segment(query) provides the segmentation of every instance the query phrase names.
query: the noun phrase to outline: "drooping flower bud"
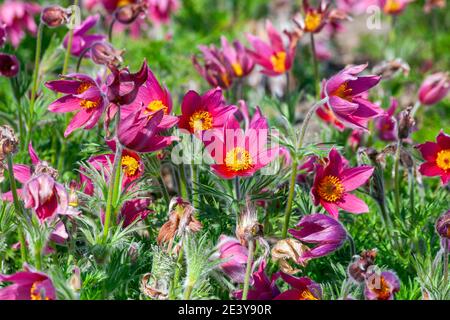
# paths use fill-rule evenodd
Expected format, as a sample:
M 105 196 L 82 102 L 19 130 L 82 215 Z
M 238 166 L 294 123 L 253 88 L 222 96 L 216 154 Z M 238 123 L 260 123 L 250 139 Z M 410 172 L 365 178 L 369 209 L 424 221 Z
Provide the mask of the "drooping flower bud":
M 409 137 L 413 130 L 415 125 L 415 121 L 412 112 L 413 107 L 409 107 L 399 113 L 398 128 L 398 135 L 399 139 L 405 139 Z
M 427 77 L 422 84 L 419 90 L 418 96 L 420 101 L 423 105 L 433 105 L 445 98 L 450 91 L 450 78 L 448 72 L 438 72 Z
M 119 67 L 123 61 L 122 56 L 125 50 L 119 50 L 115 49 L 112 45 L 106 42 L 97 42 L 92 45 L 91 50 L 91 57 L 94 63 L 101 65 L 112 66 Z
M 139 16 L 147 10 L 147 5 L 145 2 L 141 3 L 131 3 L 127 5 L 117 8 L 115 12 L 114 11 L 114 16 L 116 20 L 123 24 L 130 24 L 136 20 Z
M 61 7 L 61 6 L 56 5 L 53 5 L 46 7 L 42 10 L 41 19 L 42 23 L 44 23 L 47 27 L 52 28 L 58 27 L 67 24 L 69 21 L 70 17 L 72 13 L 70 9 L 66 9 Z
M 17 150 L 17 146 L 18 148 L 19 141 L 15 134 L 13 129 L 10 126 L 6 125 L 2 125 L 4 126 L 0 126 L 0 162 L 4 160 L 8 154 L 15 153 Z
M 276 262 L 279 261 L 280 270 L 285 273 L 289 274 L 293 274 L 298 273 L 300 269 L 292 267 L 289 261 L 292 261 L 299 264 L 303 267 L 305 267 L 307 263 L 307 260 L 302 260 L 301 258 L 305 252 L 309 250 L 309 248 L 296 239 L 289 238 L 278 241 L 272 249 L 271 252 L 272 259 Z
M 20 64 L 16 56 L 3 53 L 0 53 L 0 76 L 2 76 L 10 78 L 15 77 L 18 73 L 20 69 Z
M 449 210 L 440 217 L 438 219 L 436 222 L 436 230 L 440 237 L 444 239 L 449 239 L 450 241 L 450 210 Z
M 71 289 L 76 292 L 80 291 L 81 287 L 81 280 L 80 271 L 79 267 L 76 267 L 76 265 L 73 269 L 73 273 L 69 281 Z
M 347 271 L 350 278 L 356 282 L 360 283 L 364 281 L 368 272 L 370 267 L 374 265 L 375 260 L 377 253 L 377 249 L 373 249 L 369 250 L 365 250 L 358 256 L 356 256 L 355 260 L 349 265 Z

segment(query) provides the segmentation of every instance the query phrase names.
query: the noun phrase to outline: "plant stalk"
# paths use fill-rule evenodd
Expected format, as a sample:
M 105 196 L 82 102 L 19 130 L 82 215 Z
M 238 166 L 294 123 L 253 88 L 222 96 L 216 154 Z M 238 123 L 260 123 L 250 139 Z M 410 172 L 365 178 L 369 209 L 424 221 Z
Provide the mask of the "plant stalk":
M 318 67 L 318 63 L 316 55 L 316 47 L 315 42 L 314 35 L 315 34 L 311 33 L 310 34 L 311 47 L 314 71 L 315 89 L 315 95 L 318 100 L 320 96 L 320 84 Z
M 242 300 L 247 300 L 248 292 L 249 291 L 250 279 L 252 267 L 254 255 L 254 249 L 255 243 L 254 245 L 254 240 L 250 240 L 248 244 L 248 254 L 246 270 L 244 281 L 244 285 L 243 289 Z

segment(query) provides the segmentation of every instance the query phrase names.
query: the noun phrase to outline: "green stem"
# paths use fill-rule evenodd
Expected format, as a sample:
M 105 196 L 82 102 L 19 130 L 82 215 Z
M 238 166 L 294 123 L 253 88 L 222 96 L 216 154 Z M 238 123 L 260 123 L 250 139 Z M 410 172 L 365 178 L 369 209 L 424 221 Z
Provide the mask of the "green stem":
M 400 187 L 399 166 L 400 161 L 401 145 L 401 141 L 402 140 L 398 139 L 397 145 L 394 162 L 394 190 L 395 208 L 396 218 L 400 217 L 399 216 L 400 210 Z
M 175 293 L 180 277 L 182 267 L 182 263 L 184 254 L 183 245 L 183 241 L 181 241 L 180 250 L 179 254 L 178 255 L 174 277 L 171 288 L 170 293 L 170 299 L 174 300 L 176 298 Z M 186 295 L 186 290 L 185 293 Z
M 443 271 L 444 279 L 444 283 L 448 283 L 448 273 L 449 275 L 448 268 L 449 249 L 448 244 L 449 240 L 448 239 L 444 239 L 444 255 L 443 253 L 444 265 Z
M 316 49 L 314 35 L 315 34 L 311 33 L 310 34 L 311 47 L 314 71 L 315 89 L 315 94 L 317 99 L 319 99 L 320 95 L 320 84 L 318 67 L 318 63 L 316 55 Z
M 184 293 L 184 300 L 189 300 L 191 296 L 193 289 L 194 285 L 189 283 L 186 287 Z
M 350 247 L 351 259 L 353 259 L 353 258 L 356 254 L 356 248 L 355 243 L 353 237 L 349 234 L 347 234 L 347 240 L 349 241 Z
M 116 20 L 114 17 L 113 20 L 112 20 L 108 30 L 108 42 L 111 43 L 112 43 L 112 38 L 113 28 L 116 21 Z
M 199 203 L 199 197 L 198 190 L 199 178 L 197 170 L 197 165 L 194 163 L 192 163 L 191 166 L 192 186 L 192 197 L 193 205 L 196 209 L 198 207 Z
M 248 293 L 249 289 L 251 272 L 252 268 L 254 253 L 254 240 L 250 240 L 248 244 L 248 254 L 246 270 L 244 281 L 244 284 L 242 296 L 242 300 L 247 300 Z
M 42 270 L 42 255 L 41 253 L 42 249 L 40 245 L 36 245 L 35 248 L 35 266 L 37 270 Z
M 158 182 L 160 185 L 164 199 L 167 204 L 169 204 L 170 200 L 170 196 L 167 189 L 165 184 L 160 175 L 158 178 Z
M 409 170 L 409 180 L 410 206 L 410 212 L 414 217 L 415 207 L 415 190 L 414 175 L 412 171 L 413 170 Z
M 185 171 L 184 165 L 183 163 L 179 165 L 179 168 L 180 184 L 179 186 L 180 188 L 179 192 L 181 197 L 185 200 L 187 200 L 189 199 L 187 191 L 187 185 Z
M 68 69 L 69 62 L 71 54 L 72 44 L 73 42 L 74 28 L 71 28 L 69 32 L 69 36 L 67 44 L 67 47 L 65 55 L 63 67 L 62 71 L 62 75 L 64 75 L 67 73 Z M 74 1 L 73 5 L 76 6 L 78 5 L 78 0 L 74 0 Z M 75 19 L 75 15 L 72 15 L 71 19 Z

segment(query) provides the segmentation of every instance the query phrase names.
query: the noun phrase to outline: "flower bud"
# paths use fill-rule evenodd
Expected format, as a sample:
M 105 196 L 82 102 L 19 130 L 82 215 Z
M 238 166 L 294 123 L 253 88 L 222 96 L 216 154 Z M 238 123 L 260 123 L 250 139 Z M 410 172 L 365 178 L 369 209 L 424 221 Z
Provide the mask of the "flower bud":
M 374 263 L 377 253 L 377 249 L 372 249 L 364 251 L 358 256 L 355 259 L 348 267 L 348 274 L 350 278 L 356 282 L 360 283 L 364 281 L 366 277 L 367 271 L 368 273 L 370 267 L 374 265 Z
M 52 28 L 58 27 L 67 24 L 71 15 L 71 10 L 65 9 L 57 5 L 53 5 L 47 7 L 43 9 L 41 16 L 41 20 L 47 27 Z
M 17 150 L 17 146 L 18 148 L 19 141 L 15 134 L 13 129 L 10 126 L 6 125 L 2 125 L 4 126 L 0 126 L 0 162 L 4 160 L 8 154 L 15 153 Z
M 13 55 L 6 54 L 4 53 L 0 53 L 0 76 L 2 76 L 10 78 L 14 77 L 18 74 L 20 67 L 20 65 L 18 59 Z
M 420 88 L 418 93 L 421 104 L 426 105 L 433 105 L 444 99 L 450 90 L 450 80 L 448 72 L 438 72 L 427 77 L 422 84 Z
M 412 108 L 413 107 L 409 107 L 404 110 L 400 112 L 399 116 L 398 125 L 398 135 L 399 139 L 405 139 L 409 137 L 413 130 L 415 125 L 415 121 L 413 115 L 411 114 Z
M 436 222 L 436 230 L 440 237 L 444 239 L 450 239 L 450 210 L 449 210 L 440 217 L 438 219 Z
M 101 65 L 112 66 L 118 67 L 123 61 L 122 56 L 124 52 L 123 50 L 116 50 L 113 46 L 106 42 L 97 42 L 92 45 L 91 50 L 91 57 L 94 63 Z
M 114 16 L 116 20 L 123 24 L 130 24 L 136 20 L 139 16 L 140 14 L 145 12 L 147 8 L 147 4 L 145 3 L 132 3 L 127 5 L 117 8 L 115 12 L 114 11 Z

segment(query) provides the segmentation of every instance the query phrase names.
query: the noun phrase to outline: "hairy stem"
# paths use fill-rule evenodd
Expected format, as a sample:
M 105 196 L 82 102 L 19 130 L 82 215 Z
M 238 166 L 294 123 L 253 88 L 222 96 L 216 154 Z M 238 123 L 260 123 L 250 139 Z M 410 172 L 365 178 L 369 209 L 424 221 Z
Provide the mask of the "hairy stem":
M 313 62 L 314 72 L 314 76 L 315 84 L 314 82 L 315 88 L 315 94 L 317 99 L 319 98 L 320 94 L 320 84 L 318 67 L 318 63 L 316 55 L 316 49 L 314 35 L 313 33 L 310 33 L 311 47 L 311 51 Z
M 179 166 L 179 174 L 180 178 L 179 191 L 180 195 L 184 200 L 188 200 L 189 199 L 187 191 L 187 185 L 185 171 L 184 165 L 182 162 Z
M 174 300 L 176 298 L 175 295 L 176 288 L 178 287 L 178 284 L 180 277 L 182 267 L 182 263 L 184 254 L 183 245 L 183 241 L 181 241 L 180 249 L 177 260 L 176 265 L 176 267 L 172 284 L 170 291 L 170 299 Z M 185 293 L 186 295 L 186 290 Z
M 449 247 L 448 245 L 449 241 L 448 239 L 444 239 L 444 255 L 443 253 L 444 264 L 443 271 L 444 283 L 448 283 L 448 265 L 449 251 Z
M 248 293 L 249 289 L 251 272 L 252 268 L 254 253 L 254 240 L 250 240 L 248 244 L 248 254 L 246 270 L 244 281 L 244 285 L 243 289 L 242 300 L 247 300 Z
M 74 30 L 74 28 L 70 28 L 68 41 L 67 44 L 67 48 L 65 54 L 64 62 L 62 72 L 63 76 L 64 75 L 67 73 L 71 52 L 73 40 Z M 76 6 L 78 5 L 78 0 L 74 0 L 74 1 L 73 5 Z M 74 19 L 75 17 L 76 16 L 72 15 L 71 19 Z
M 396 218 L 400 217 L 399 216 L 400 210 L 400 187 L 399 166 L 400 161 L 401 145 L 401 141 L 402 140 L 398 139 L 397 145 L 394 162 L 394 192 L 395 206 L 395 210 Z

